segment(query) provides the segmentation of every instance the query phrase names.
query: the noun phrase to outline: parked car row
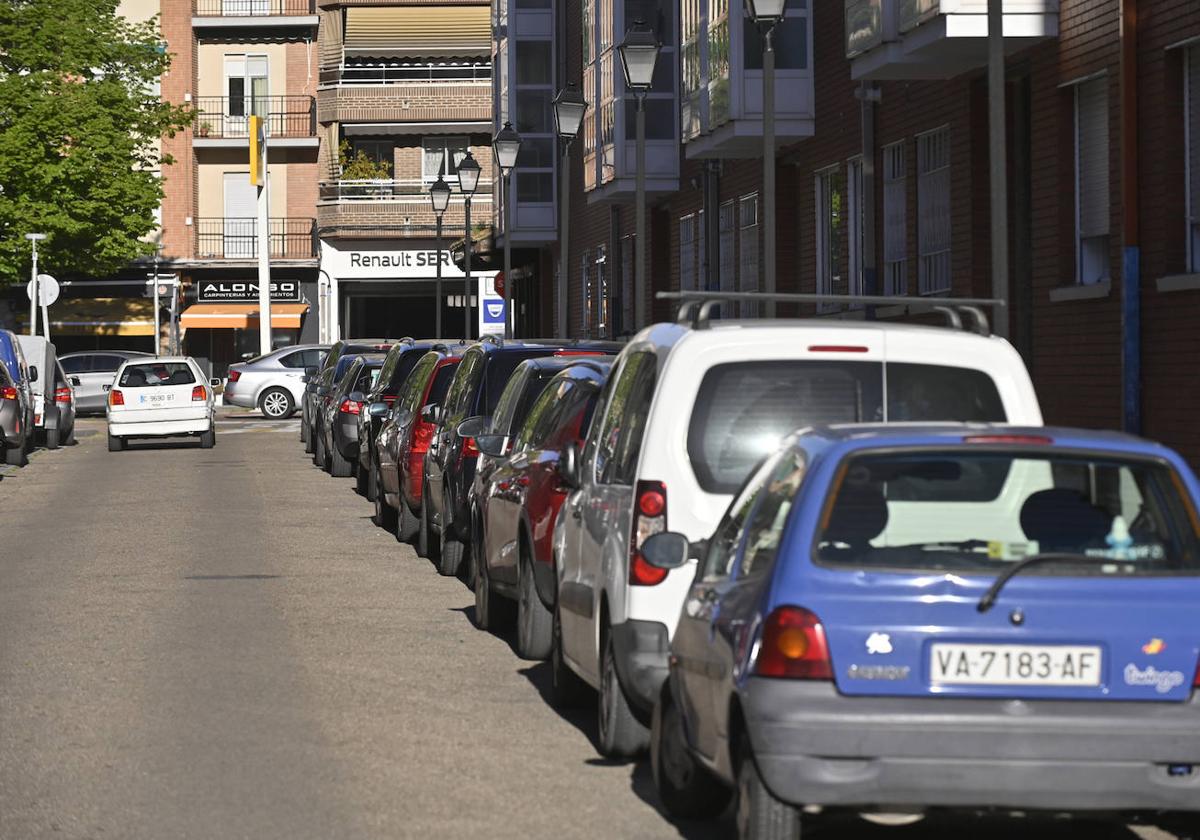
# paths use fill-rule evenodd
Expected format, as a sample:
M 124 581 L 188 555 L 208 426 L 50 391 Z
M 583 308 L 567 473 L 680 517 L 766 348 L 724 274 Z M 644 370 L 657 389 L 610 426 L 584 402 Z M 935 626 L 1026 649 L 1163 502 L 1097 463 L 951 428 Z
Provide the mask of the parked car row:
M 319 465 L 336 475 L 357 474 L 357 489 L 374 503 L 374 520 L 448 575 L 461 574 L 474 590 L 477 627 L 514 633 L 519 656 L 549 660 L 556 705 L 595 704 L 599 750 L 610 759 L 648 756 L 664 808 L 680 818 L 714 817 L 732 808 L 739 837 L 797 838 L 803 825 L 836 811 L 911 817 L 942 809 L 1067 813 L 1200 826 L 1200 618 L 1200 483 L 1177 453 L 1122 434 L 1046 428 L 1021 357 L 972 311 L 973 330 L 864 321 L 762 319 L 716 320 L 693 308 L 676 323 L 652 325 L 627 342 L 371 340 L 334 344 L 320 369 L 309 371 L 302 433 Z
M 77 408 L 76 388 L 81 387 L 81 380 L 68 372 L 70 356 L 58 357 L 54 345 L 42 336 L 19 335 L 7 330 L 0 330 L 0 452 L 7 465 L 22 467 L 27 466 L 29 454 L 38 446 L 54 449 L 75 443 L 74 421 Z

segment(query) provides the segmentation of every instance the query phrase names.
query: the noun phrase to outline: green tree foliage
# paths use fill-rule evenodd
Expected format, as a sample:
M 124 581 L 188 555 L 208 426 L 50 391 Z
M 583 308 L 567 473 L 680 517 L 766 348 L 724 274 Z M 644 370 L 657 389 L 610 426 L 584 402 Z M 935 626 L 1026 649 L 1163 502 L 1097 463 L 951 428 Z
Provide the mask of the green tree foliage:
M 154 213 L 162 198 L 162 185 L 154 170 L 163 169 L 163 178 L 169 178 L 170 157 L 161 155 L 156 141 L 181 129 L 190 118 L 187 109 L 161 102 L 155 83 L 169 68 L 170 58 L 163 48 L 156 22 L 132 23 L 116 15 L 117 0 L 0 0 L 0 285 L 26 278 L 30 259 L 25 232 L 40 231 L 50 235 L 39 247 L 39 263 L 58 275 L 102 275 L 113 272 L 137 257 L 153 253 L 153 245 L 139 240 L 155 229 Z
M 370 157 L 362 149 L 354 150 L 348 140 L 343 140 L 339 147 L 339 164 L 341 171 L 340 176 L 342 180 L 391 180 L 391 164 L 385 160 L 376 161 Z

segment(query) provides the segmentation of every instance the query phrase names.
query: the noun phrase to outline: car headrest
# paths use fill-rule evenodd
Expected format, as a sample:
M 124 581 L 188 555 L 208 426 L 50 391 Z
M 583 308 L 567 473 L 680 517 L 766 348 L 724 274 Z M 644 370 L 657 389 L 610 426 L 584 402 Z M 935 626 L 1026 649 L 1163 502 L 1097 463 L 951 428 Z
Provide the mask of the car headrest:
M 824 532 L 824 538 L 858 548 L 865 547 L 886 528 L 889 516 L 886 500 L 880 483 L 864 483 L 855 485 L 847 484 L 842 487 L 835 502 L 830 521 Z
M 192 380 L 190 373 L 184 370 L 177 370 L 171 375 L 169 384 L 174 385 L 178 385 L 189 384 Z
M 1111 518 L 1076 491 L 1065 488 L 1054 488 L 1033 493 L 1023 504 L 1020 515 L 1020 525 L 1028 540 L 1039 542 L 1039 551 L 1069 550 L 1073 551 L 1102 542 L 1111 527 Z
M 135 369 L 130 371 L 125 378 L 127 385 L 132 386 L 145 385 L 147 380 L 144 372 L 139 369 Z

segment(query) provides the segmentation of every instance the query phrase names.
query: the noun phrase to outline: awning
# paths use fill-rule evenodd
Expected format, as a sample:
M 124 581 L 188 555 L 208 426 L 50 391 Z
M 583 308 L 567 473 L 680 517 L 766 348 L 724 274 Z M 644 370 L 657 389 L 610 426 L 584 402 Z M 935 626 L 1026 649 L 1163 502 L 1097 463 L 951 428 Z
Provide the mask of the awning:
M 91 336 L 154 336 L 153 300 L 140 298 L 85 298 L 60 300 L 49 307 L 51 339 L 56 335 Z M 26 330 L 28 319 L 27 310 L 18 310 L 18 325 L 20 330 Z
M 387 56 L 427 57 L 453 56 L 458 57 L 491 55 L 491 5 L 420 5 L 409 6 L 353 7 L 346 9 L 344 48 L 347 54 L 382 57 Z
M 180 325 L 186 329 L 205 329 L 228 328 L 243 329 L 258 328 L 259 316 L 259 308 L 256 304 L 210 303 L 198 303 L 191 306 L 180 315 Z M 310 309 L 306 303 L 276 303 L 271 306 L 272 329 L 298 329 L 301 325 L 301 317 Z

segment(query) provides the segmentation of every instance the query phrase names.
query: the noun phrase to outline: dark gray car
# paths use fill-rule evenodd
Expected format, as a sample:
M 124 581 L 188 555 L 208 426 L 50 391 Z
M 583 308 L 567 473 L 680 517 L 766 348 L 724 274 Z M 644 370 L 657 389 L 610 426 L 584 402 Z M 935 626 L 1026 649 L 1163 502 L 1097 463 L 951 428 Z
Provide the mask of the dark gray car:
M 5 365 L 0 364 L 0 447 L 6 464 L 23 467 L 28 463 L 28 434 L 33 427 L 26 422 L 29 412 L 26 390 L 21 388 L 14 382 Z

